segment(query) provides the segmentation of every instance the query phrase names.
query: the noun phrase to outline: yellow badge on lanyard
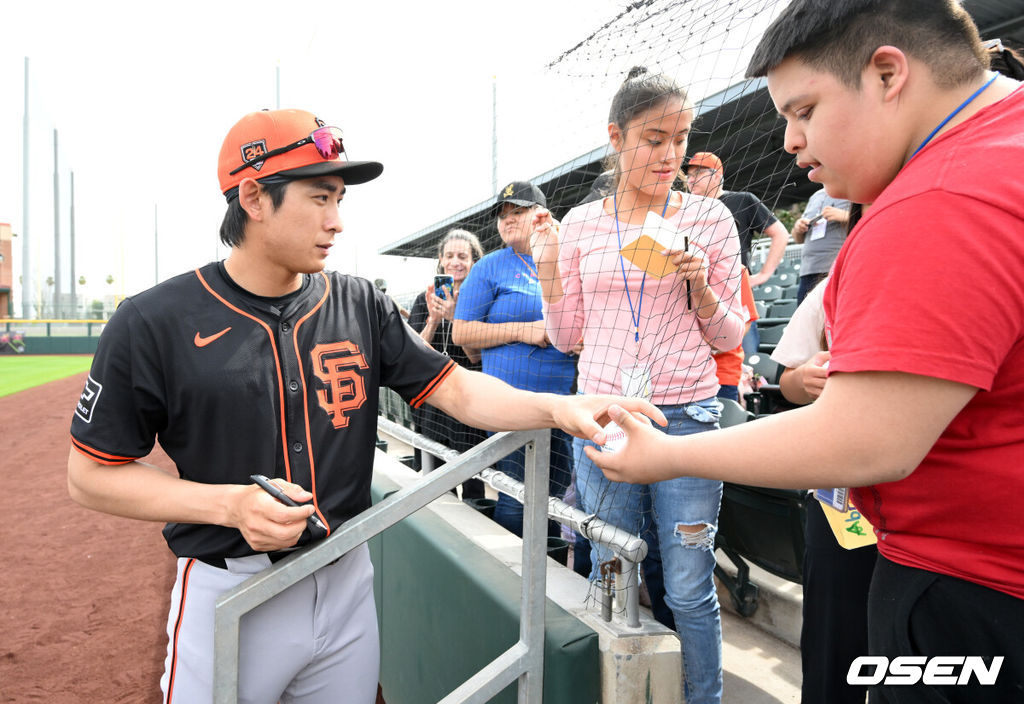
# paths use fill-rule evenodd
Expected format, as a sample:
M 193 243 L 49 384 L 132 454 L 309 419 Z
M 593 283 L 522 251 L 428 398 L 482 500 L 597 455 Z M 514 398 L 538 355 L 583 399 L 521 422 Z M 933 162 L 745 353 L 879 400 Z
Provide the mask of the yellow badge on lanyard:
M 868 521 L 857 509 L 851 506 L 850 511 L 842 512 L 823 502 L 818 502 L 840 546 L 849 550 L 877 543 L 877 539 L 873 527 Z

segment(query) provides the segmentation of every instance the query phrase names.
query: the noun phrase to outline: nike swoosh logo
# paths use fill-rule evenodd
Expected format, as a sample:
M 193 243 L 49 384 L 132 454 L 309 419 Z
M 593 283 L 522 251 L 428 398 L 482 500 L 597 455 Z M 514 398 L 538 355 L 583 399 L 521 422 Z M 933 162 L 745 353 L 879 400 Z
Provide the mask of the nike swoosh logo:
M 203 337 L 197 332 L 194 339 L 194 344 L 198 347 L 205 347 L 219 338 L 231 330 L 230 326 L 211 336 Z

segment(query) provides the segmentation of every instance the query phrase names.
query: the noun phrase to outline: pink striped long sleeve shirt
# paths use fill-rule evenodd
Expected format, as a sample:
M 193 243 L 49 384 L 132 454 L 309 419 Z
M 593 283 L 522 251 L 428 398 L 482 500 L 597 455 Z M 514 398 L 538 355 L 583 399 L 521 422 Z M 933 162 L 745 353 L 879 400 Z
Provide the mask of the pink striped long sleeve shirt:
M 733 349 L 740 344 L 745 330 L 739 289 L 740 275 L 739 243 L 735 223 L 728 209 L 718 201 L 684 193 L 682 208 L 665 219 L 678 230 L 688 234 L 691 251 L 701 251 L 707 263 L 709 284 L 722 302 L 709 319 L 701 319 L 687 307 L 685 279 L 673 273 L 658 280 L 619 255 L 620 245 L 625 246 L 639 239 L 643 227 L 620 222 L 606 212 L 603 200 L 585 204 L 572 209 L 562 221 L 560 233 L 559 267 L 564 295 L 557 303 L 543 306 L 546 329 L 555 347 L 568 352 L 582 338 L 585 343 L 579 359 L 579 388 L 580 392 L 622 394 L 622 369 L 645 367 L 651 376 L 652 402 L 658 405 L 682 404 L 713 397 L 718 389 L 713 351 Z

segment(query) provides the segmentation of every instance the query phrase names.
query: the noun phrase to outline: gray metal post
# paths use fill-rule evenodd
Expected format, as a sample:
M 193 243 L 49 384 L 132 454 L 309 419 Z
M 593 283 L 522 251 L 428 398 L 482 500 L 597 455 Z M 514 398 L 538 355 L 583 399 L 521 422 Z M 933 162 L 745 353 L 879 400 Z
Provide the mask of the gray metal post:
M 60 304 L 62 289 L 60 231 L 59 181 L 58 158 L 58 131 L 54 128 L 53 135 L 54 160 L 53 187 L 54 221 L 54 275 L 53 308 L 52 314 L 54 318 L 65 318 L 60 309 Z
M 522 558 L 523 562 L 522 579 L 522 602 L 520 624 L 520 641 L 526 648 L 524 667 L 526 671 L 521 675 L 518 697 L 519 704 L 541 704 L 543 697 L 543 676 L 544 620 L 546 585 L 547 505 L 549 480 L 550 432 L 546 432 L 526 446 L 524 470 L 526 493 L 524 505 Z
M 69 223 L 70 255 L 69 259 L 70 273 L 70 291 L 71 295 L 70 299 L 72 304 L 75 318 L 80 317 L 78 313 L 77 284 L 75 261 L 76 248 L 75 245 L 75 204 L 74 181 L 74 173 L 72 169 L 70 172 Z
M 620 573 L 616 575 L 616 592 L 622 596 L 626 624 L 630 627 L 636 628 L 640 627 L 638 564 L 622 558 Z
M 29 230 L 30 212 L 30 171 L 29 144 L 30 140 L 29 127 L 29 58 L 25 56 L 24 69 L 24 107 L 23 130 L 23 174 L 22 178 L 23 198 L 22 223 L 22 297 L 23 319 L 32 319 L 32 306 L 35 295 L 32 279 L 32 266 Z

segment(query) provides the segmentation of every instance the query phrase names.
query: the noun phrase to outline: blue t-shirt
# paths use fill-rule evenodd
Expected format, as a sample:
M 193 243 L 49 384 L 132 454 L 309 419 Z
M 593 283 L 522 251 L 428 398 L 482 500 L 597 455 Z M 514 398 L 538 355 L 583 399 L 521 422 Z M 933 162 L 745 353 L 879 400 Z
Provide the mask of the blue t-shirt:
M 455 314 L 456 320 L 475 321 L 495 324 L 514 322 L 530 322 L 542 320 L 542 293 L 532 258 L 529 254 L 518 256 L 513 249 L 506 247 L 485 256 L 473 266 L 460 288 Z M 481 349 L 483 372 L 496 377 L 517 388 L 536 392 L 569 393 L 575 373 L 575 358 L 558 350 L 554 346 L 540 347 L 518 342 Z

